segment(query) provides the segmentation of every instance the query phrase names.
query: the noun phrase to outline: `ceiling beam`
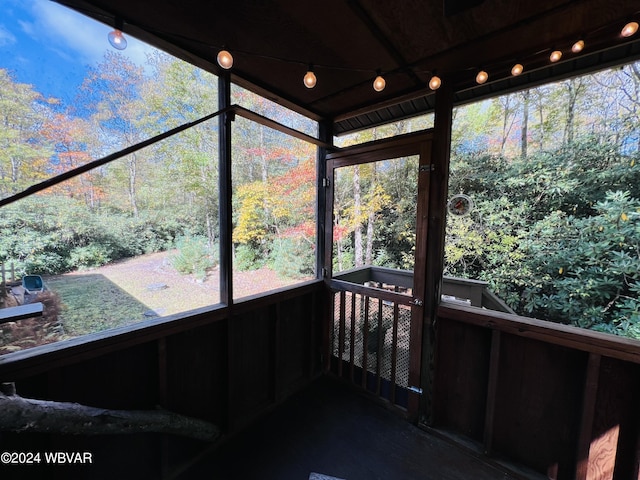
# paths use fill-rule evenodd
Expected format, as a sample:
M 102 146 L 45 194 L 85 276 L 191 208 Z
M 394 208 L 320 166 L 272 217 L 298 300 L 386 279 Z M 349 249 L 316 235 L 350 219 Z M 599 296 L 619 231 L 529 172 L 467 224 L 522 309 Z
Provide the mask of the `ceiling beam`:
M 412 69 L 408 67 L 406 60 L 395 45 L 388 38 L 381 29 L 357 0 L 348 0 L 348 5 L 359 18 L 377 40 L 395 61 L 397 65 L 397 70 L 407 74 L 416 84 L 422 84 L 421 80 Z

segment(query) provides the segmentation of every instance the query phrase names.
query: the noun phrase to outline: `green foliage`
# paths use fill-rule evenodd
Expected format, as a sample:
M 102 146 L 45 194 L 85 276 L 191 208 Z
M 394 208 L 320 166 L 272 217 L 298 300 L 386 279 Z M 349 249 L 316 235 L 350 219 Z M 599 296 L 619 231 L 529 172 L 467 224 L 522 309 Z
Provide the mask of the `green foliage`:
M 92 244 L 74 248 L 70 253 L 69 260 L 69 264 L 79 269 L 98 267 L 107 263 L 111 260 L 112 252 L 107 245 Z
M 162 217 L 156 214 L 146 214 L 135 218 L 126 213 L 116 211 L 94 212 L 88 210 L 82 201 L 65 197 L 49 196 L 45 197 L 31 197 L 3 208 L 0 212 L 0 229 L 4 232 L 0 239 L 0 262 L 14 262 L 17 272 L 24 274 L 59 274 L 75 269 L 82 269 L 100 266 L 117 259 L 173 248 L 176 237 L 182 234 L 186 224 L 182 218 Z
M 199 279 L 204 279 L 206 276 L 206 271 L 217 263 L 214 256 L 215 249 L 209 248 L 206 237 L 200 236 L 192 236 L 188 235 L 178 239 L 177 243 L 178 253 L 172 257 L 172 266 L 179 272 L 183 274 L 193 274 Z
M 265 259 L 268 257 L 261 254 L 261 253 L 257 247 L 246 244 L 240 244 L 235 247 L 235 252 L 233 260 L 235 268 L 240 271 L 246 271 L 259 269 L 266 265 Z
M 634 161 L 617 153 L 612 146 L 587 137 L 552 152 L 538 152 L 524 159 L 502 159 L 479 155 L 465 155 L 452 169 L 450 190 L 471 194 L 476 202 L 477 210 L 468 217 L 448 218 L 445 274 L 488 281 L 490 288 L 519 314 L 637 338 L 640 331 L 640 304 L 637 288 L 640 277 L 640 211 L 639 174 Z
M 274 248 L 271 253 L 271 263 L 275 271 L 283 277 L 295 279 L 308 278 L 314 275 L 315 267 L 315 248 L 310 243 L 303 239 L 299 238 L 281 238 L 274 243 Z

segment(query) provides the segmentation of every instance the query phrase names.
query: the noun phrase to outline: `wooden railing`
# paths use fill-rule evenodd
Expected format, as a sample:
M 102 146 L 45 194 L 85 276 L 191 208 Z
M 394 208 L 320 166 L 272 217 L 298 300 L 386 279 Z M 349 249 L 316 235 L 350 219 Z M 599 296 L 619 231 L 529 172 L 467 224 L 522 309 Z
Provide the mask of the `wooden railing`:
M 403 409 L 407 409 L 410 355 L 411 297 L 405 294 L 373 287 L 355 285 L 337 280 L 331 283 L 332 288 L 333 310 L 330 328 L 331 333 L 329 354 L 333 373 Z
M 503 312 L 515 313 L 508 305 L 489 290 L 487 282 L 470 279 L 466 279 L 455 277 L 443 276 L 441 292 L 443 298 L 456 302 Z M 408 270 L 402 270 L 383 267 L 367 266 L 345 271 L 335 275 L 333 279 L 363 285 L 371 285 L 394 290 L 399 290 L 410 294 L 413 284 L 413 272 Z
M 437 371 L 433 389 L 434 407 L 434 428 L 475 441 L 480 452 L 499 458 L 508 458 L 532 469 L 545 478 L 580 480 L 640 479 L 640 342 L 574 327 L 489 310 L 443 302 L 437 310 Z

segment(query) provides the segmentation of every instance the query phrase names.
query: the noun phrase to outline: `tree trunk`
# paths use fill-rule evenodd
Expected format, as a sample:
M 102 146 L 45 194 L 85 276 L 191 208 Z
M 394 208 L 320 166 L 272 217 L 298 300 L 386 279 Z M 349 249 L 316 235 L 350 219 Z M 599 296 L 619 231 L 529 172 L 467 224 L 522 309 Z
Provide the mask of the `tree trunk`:
M 129 176 L 129 195 L 130 203 L 134 217 L 138 217 L 137 193 L 136 191 L 137 163 L 136 154 L 134 153 L 129 156 L 128 162 Z
M 564 140 L 565 145 L 572 145 L 574 138 L 575 110 L 578 97 L 580 93 L 583 81 L 575 79 L 570 79 L 565 84 L 568 90 L 568 94 L 567 115 L 565 127 Z
M 355 164 L 354 169 L 353 182 L 354 204 L 354 255 L 355 267 L 363 266 L 362 232 L 362 222 L 360 221 L 361 215 L 361 199 L 360 176 L 359 166 Z
M 52 433 L 83 435 L 125 434 L 136 433 L 158 433 L 178 435 L 210 442 L 218 440 L 221 434 L 217 426 L 205 421 L 162 410 L 139 411 L 113 410 L 91 407 L 74 403 L 47 401 L 22 398 L 15 394 L 14 384 L 4 384 L 0 393 L 0 431 Z
M 521 157 L 525 159 L 527 155 L 528 131 L 529 107 L 530 90 L 526 90 L 522 92 L 523 102 L 523 115 L 521 133 Z

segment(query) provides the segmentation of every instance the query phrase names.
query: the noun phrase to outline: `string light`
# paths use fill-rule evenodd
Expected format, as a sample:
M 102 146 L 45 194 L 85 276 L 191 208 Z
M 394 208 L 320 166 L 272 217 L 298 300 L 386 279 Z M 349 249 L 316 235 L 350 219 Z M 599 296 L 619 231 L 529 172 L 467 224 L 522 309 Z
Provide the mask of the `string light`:
M 310 89 L 315 87 L 317 80 L 315 74 L 314 74 L 312 65 L 309 65 L 309 68 L 303 79 L 304 85 L 308 88 Z
M 637 22 L 630 22 L 625 25 L 621 31 L 621 35 L 624 37 L 628 37 L 632 36 L 638 31 L 639 25 Z
M 108 34 L 108 40 L 112 47 L 118 50 L 122 50 L 126 49 L 127 45 L 127 41 L 123 35 L 122 31 L 123 29 L 123 20 L 119 18 L 115 18 L 115 29 Z
M 379 92 L 383 91 L 386 85 L 386 83 L 385 79 L 381 76 L 379 72 L 373 83 L 373 89 L 378 92 Z
M 220 67 L 224 69 L 230 69 L 233 65 L 233 61 L 234 61 L 233 57 L 229 51 L 223 49 L 218 53 L 217 57 L 217 61 Z
M 524 68 L 522 64 L 517 63 L 517 64 L 514 65 L 511 70 L 511 74 L 514 76 L 518 76 L 519 75 L 523 72 Z
M 116 19 L 116 29 L 109 34 L 109 40 L 113 47 L 121 50 L 126 48 L 127 42 L 122 33 L 121 26 L 123 22 Z M 218 63 L 223 69 L 228 69 L 232 68 L 234 59 L 230 52 L 223 49 L 218 53 L 217 58 Z M 630 37 L 636 34 L 640 28 L 639 22 L 631 21 L 624 25 L 620 33 L 621 37 Z M 306 88 L 312 89 L 316 86 L 317 80 L 316 76 L 313 70 L 313 65 L 309 63 L 309 68 L 303 78 L 303 82 Z M 375 79 L 373 81 L 373 89 L 377 92 L 383 91 L 386 87 L 386 81 L 378 69 Z M 441 87 L 442 81 L 434 69 L 428 83 L 428 86 L 433 92 Z M 573 43 L 571 47 L 571 52 L 578 54 L 583 51 L 585 47 L 585 41 L 583 36 Z M 475 78 L 476 83 L 480 85 L 485 84 L 489 78 L 487 71 L 483 69 L 479 69 Z M 552 49 L 548 60 L 553 63 L 560 61 L 563 55 L 562 50 Z M 511 76 L 518 76 L 523 73 L 524 67 L 522 63 L 515 63 L 511 69 Z
M 440 77 L 438 77 L 434 70 L 434 72 L 429 82 L 429 88 L 434 91 L 438 89 L 441 85 L 441 81 Z
M 577 53 L 581 52 L 584 48 L 585 44 L 583 40 L 581 39 L 577 41 L 572 45 L 571 49 L 573 53 Z

